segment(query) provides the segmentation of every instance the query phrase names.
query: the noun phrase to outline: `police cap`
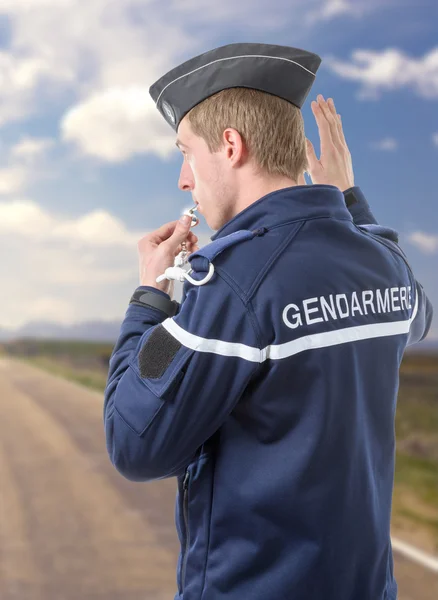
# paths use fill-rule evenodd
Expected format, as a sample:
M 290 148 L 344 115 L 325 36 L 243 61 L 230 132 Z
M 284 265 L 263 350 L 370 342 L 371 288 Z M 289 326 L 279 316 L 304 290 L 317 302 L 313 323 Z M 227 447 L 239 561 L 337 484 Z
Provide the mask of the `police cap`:
M 285 46 L 253 43 L 236 43 L 217 48 L 197 56 L 172 69 L 151 86 L 149 92 L 158 109 L 175 131 L 186 114 L 195 106 L 207 98 L 225 89 L 236 87 L 250 88 L 275 95 L 301 108 L 311 89 L 322 59 L 317 55 L 303 50 Z

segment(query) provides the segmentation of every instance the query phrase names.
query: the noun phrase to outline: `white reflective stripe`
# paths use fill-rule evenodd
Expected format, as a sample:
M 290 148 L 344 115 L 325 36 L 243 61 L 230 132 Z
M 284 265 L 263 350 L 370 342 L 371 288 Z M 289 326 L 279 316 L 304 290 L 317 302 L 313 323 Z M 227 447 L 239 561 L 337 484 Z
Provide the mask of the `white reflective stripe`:
M 213 64 L 223 61 L 227 60 L 231 60 L 245 58 L 266 58 L 286 61 L 294 64 L 300 67 L 306 71 L 314 77 L 317 77 L 314 73 L 299 63 L 290 59 L 282 57 L 277 57 L 261 55 L 242 55 L 240 56 L 236 56 L 219 59 L 212 61 L 193 70 L 188 73 L 182 75 L 177 78 L 166 85 L 161 92 L 157 99 L 156 103 L 157 107 L 160 99 L 165 90 L 171 85 L 177 81 Z
M 171 317 L 161 323 L 165 329 L 176 339 L 185 346 L 199 352 L 206 352 L 218 354 L 224 356 L 233 356 L 243 358 L 248 361 L 261 363 L 268 359 L 277 360 L 286 358 L 310 349 L 315 349 L 368 339 L 404 334 L 408 333 L 412 322 L 417 312 L 417 302 L 416 302 L 412 316 L 409 320 L 385 323 L 378 323 L 347 328 L 305 336 L 282 344 L 270 345 L 261 350 L 244 344 L 204 338 L 194 335 L 180 327 Z
M 197 336 L 188 332 L 179 326 L 171 317 L 160 323 L 170 334 L 182 344 L 187 347 L 200 352 L 206 352 L 213 353 L 225 356 L 234 356 L 242 358 L 249 361 L 258 363 L 263 362 L 261 359 L 261 350 L 255 347 L 248 346 L 244 344 L 229 342 L 213 339 L 208 339 Z
M 389 336 L 408 333 L 411 320 L 386 323 L 379 323 L 347 328 L 316 334 L 308 335 L 286 343 L 277 345 L 271 345 L 266 348 L 266 357 L 274 360 L 281 359 L 292 356 L 309 349 L 314 349 L 337 345 L 350 342 Z
M 415 300 L 414 307 L 412 315 L 410 319 L 410 322 L 411 324 L 414 320 L 417 314 L 418 310 L 418 295 L 417 286 L 415 289 Z

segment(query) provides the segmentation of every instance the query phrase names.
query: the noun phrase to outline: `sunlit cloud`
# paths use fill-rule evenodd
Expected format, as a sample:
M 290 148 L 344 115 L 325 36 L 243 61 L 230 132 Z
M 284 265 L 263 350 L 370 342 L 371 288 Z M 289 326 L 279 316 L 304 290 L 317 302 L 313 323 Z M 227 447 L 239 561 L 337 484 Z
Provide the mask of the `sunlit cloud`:
M 30 242 L 41 241 L 60 240 L 80 246 L 104 247 L 109 246 L 126 246 L 135 248 L 136 243 L 143 235 L 139 232 L 135 233 L 127 230 L 121 221 L 106 211 L 98 210 L 89 213 L 78 218 L 71 219 L 58 217 L 46 211 L 33 201 L 24 199 L 7 202 L 0 202 L 0 234 L 11 234 L 25 236 Z
M 398 141 L 393 138 L 388 137 L 376 142 L 373 142 L 371 145 L 372 148 L 377 150 L 389 152 L 392 152 L 398 149 Z
M 307 15 L 307 22 L 314 23 L 320 21 L 328 21 L 340 16 L 350 15 L 353 16 L 360 16 L 363 12 L 363 7 L 361 6 L 355 5 L 351 2 L 347 0 L 328 0 L 316 9 L 311 11 Z
M 0 261 L 0 277 L 5 293 L 0 296 L 0 327 L 16 327 L 35 319 L 43 319 L 65 324 L 93 319 L 100 320 L 121 320 L 127 308 L 130 296 L 139 284 L 138 241 L 148 233 L 148 229 L 135 231 L 128 229 L 122 221 L 107 211 L 98 210 L 73 218 L 52 214 L 30 199 L 17 199 L 9 202 L 0 202 L 0 254 L 8 259 Z M 180 299 L 183 285 L 178 283 L 175 287 L 175 298 Z M 208 234 L 202 234 L 198 245 L 203 246 L 209 241 Z M 29 289 L 32 299 L 29 303 Z
M 430 234 L 426 233 L 422 231 L 415 231 L 408 236 L 409 242 L 418 248 L 422 252 L 425 254 L 435 254 L 438 250 L 438 235 Z
M 10 151 L 11 158 L 24 161 L 25 162 L 32 162 L 44 156 L 48 150 L 54 146 L 55 142 L 53 139 L 47 138 L 33 138 L 28 136 L 23 138 L 12 147 Z
M 332 57 L 326 58 L 326 64 L 331 70 L 342 78 L 359 82 L 363 86 L 360 92 L 362 99 L 369 97 L 374 98 L 383 92 L 394 91 L 407 88 L 413 90 L 417 95 L 430 99 L 438 99 L 438 47 L 432 49 L 422 57 L 418 58 L 412 57 L 400 50 L 390 48 L 382 51 L 356 50 L 352 53 L 351 61 L 343 61 Z
M 14 194 L 22 191 L 27 183 L 28 178 L 26 169 L 18 166 L 0 168 L 0 195 L 5 195 Z
M 109 162 L 121 162 L 138 153 L 153 153 L 165 159 L 176 151 L 174 132 L 159 114 L 150 96 L 147 88 L 137 87 L 124 88 L 126 89 L 115 88 L 96 95 L 71 109 L 64 117 L 61 124 L 62 136 L 65 141 L 73 142 L 83 153 L 100 158 Z

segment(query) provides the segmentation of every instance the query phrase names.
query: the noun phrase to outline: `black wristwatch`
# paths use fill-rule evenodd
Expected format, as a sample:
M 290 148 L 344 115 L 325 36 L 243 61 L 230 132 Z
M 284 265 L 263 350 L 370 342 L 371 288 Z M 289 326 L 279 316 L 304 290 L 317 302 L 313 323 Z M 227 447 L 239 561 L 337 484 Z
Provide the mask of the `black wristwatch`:
M 178 311 L 179 303 L 173 300 L 170 300 L 159 294 L 150 291 L 136 290 L 132 296 L 129 304 L 132 304 L 145 307 L 150 307 L 158 309 L 165 313 L 169 317 L 173 317 Z
M 358 199 L 355 194 L 354 192 L 354 188 L 351 188 L 343 192 L 347 208 L 349 208 L 353 205 L 357 203 L 358 203 Z

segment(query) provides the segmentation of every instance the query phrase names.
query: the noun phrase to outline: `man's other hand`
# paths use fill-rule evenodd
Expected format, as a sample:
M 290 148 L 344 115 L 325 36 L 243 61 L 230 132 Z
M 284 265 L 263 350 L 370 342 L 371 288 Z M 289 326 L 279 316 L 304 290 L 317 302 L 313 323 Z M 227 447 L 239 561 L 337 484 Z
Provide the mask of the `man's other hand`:
M 337 113 L 334 103 L 331 98 L 326 102 L 323 96 L 319 95 L 316 102 L 312 102 L 311 107 L 317 123 L 320 139 L 320 159 L 318 160 L 312 143 L 307 139 L 307 156 L 309 165 L 308 170 L 313 184 L 333 185 L 344 191 L 354 186 L 354 176 L 351 155 L 344 136 L 341 118 Z
M 197 246 L 198 238 L 194 233 L 190 231 L 190 225 L 191 221 L 190 217 L 186 216 L 185 223 L 181 220 L 167 223 L 160 228 L 148 234 L 138 242 L 139 264 L 140 285 L 154 287 L 167 293 L 172 297 L 173 293 L 173 281 L 165 280 L 159 283 L 156 282 L 156 278 L 163 274 L 167 268 L 174 265 L 174 260 L 183 247 L 181 245 L 185 240 L 188 254 L 189 255 L 200 248 Z

